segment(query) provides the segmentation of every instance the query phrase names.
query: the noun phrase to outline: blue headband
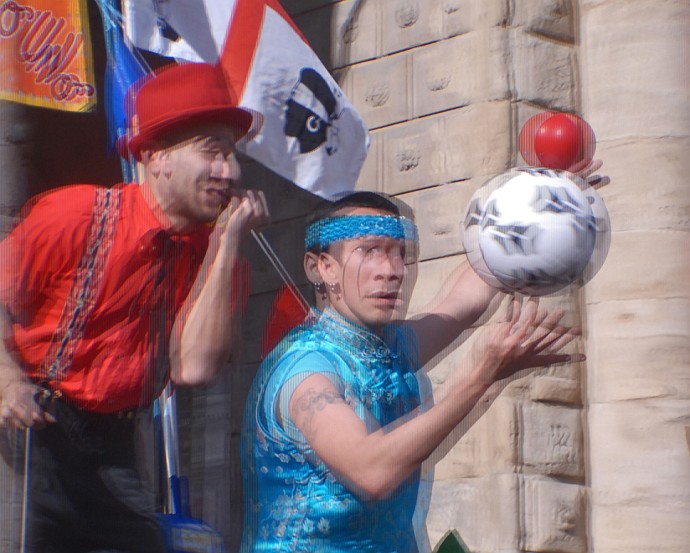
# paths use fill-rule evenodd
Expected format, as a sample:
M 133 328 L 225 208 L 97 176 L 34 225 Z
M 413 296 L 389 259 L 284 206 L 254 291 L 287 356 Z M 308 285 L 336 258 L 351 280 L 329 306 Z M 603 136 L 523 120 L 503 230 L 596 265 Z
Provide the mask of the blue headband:
M 383 236 L 395 239 L 409 239 L 417 241 L 417 230 L 414 222 L 404 217 L 376 215 L 353 215 L 351 216 L 337 216 L 316 221 L 307 228 L 305 243 L 306 250 L 310 250 L 316 246 L 323 250 L 335 242 L 368 236 Z

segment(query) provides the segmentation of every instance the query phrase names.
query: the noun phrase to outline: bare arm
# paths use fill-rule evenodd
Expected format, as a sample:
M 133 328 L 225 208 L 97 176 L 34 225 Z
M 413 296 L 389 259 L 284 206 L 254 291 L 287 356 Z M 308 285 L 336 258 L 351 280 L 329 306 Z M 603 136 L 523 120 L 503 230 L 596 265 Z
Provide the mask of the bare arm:
M 413 328 L 419 340 L 420 348 L 420 365 L 424 366 L 435 356 L 450 344 L 463 332 L 479 319 L 489 306 L 492 300 L 499 292 L 487 284 L 474 272 L 470 266 L 458 266 L 446 281 L 437 295 L 422 315 L 406 321 L 409 326 Z
M 174 383 L 194 386 L 208 383 L 221 371 L 236 349 L 236 330 L 241 314 L 237 299 L 242 297 L 242 279 L 235 267 L 239 259 L 241 243 L 252 230 L 266 225 L 269 217 L 263 192 L 247 191 L 243 198 L 234 198 L 219 219 L 210 240 L 210 244 L 196 282 L 176 319 L 171 338 L 171 377 Z
M 505 378 L 524 368 L 571 360 L 569 355 L 556 353 L 577 335 L 577 331 L 560 326 L 561 312 L 550 314 L 538 310 L 535 302 L 529 302 L 523 309 L 516 301 L 505 320 L 482 330 L 482 338 L 473 350 L 468 371 L 456 374 L 444 387 L 440 400 L 431 408 L 392 429 L 380 429 L 370 433 L 352 408 L 347 405 L 331 381 L 321 374 L 312 374 L 297 387 L 290 400 L 289 409 L 291 418 L 317 454 L 344 484 L 354 492 L 368 499 L 378 499 L 392 492 L 422 464 L 453 429 L 464 419 L 495 381 Z

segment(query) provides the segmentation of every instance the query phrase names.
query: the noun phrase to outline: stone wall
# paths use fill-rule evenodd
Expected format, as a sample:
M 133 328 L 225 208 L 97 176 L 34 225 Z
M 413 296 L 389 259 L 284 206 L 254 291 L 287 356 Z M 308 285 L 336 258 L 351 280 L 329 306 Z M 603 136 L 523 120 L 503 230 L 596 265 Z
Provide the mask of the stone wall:
M 586 384 L 592 551 L 611 553 L 687 551 L 690 540 L 690 464 L 688 433 L 690 423 L 690 190 L 687 183 L 690 170 L 690 66 L 690 3 L 671 0 L 601 1 L 581 0 L 583 112 L 598 134 L 598 156 L 604 159 L 613 184 L 601 192 L 610 210 L 614 233 L 609 257 L 599 276 L 585 289 L 588 367 Z

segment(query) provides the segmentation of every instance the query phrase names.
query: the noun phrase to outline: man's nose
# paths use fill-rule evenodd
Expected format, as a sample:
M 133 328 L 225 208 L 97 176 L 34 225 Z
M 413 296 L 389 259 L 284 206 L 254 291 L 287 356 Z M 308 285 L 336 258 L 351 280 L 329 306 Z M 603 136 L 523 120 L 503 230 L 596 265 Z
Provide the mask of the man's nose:
M 389 280 L 402 280 L 404 273 L 404 262 L 399 254 L 389 253 L 383 256 L 380 267 L 380 275 Z
M 220 157 L 213 162 L 211 176 L 218 179 L 236 181 L 240 179 L 240 167 L 235 155 L 231 154 L 226 157 Z

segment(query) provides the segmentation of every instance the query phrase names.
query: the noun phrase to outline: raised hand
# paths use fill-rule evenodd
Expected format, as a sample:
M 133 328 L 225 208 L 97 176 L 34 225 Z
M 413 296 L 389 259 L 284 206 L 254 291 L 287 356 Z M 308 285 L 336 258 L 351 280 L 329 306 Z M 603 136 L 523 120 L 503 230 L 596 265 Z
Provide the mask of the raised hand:
M 271 220 L 265 196 L 263 191 L 247 190 L 238 190 L 233 196 L 225 210 L 221 214 L 216 224 L 216 228 L 226 237 L 241 239 L 245 237 L 253 230 L 257 231 L 267 226 Z
M 537 299 L 529 299 L 523 306 L 520 299 L 514 297 L 509 306 L 504 319 L 496 323 L 490 324 L 483 328 L 473 348 L 473 357 L 477 363 L 481 380 L 487 384 L 506 378 L 522 369 L 545 366 L 557 363 L 585 360 L 583 355 L 559 353 L 563 348 L 580 334 L 580 328 L 571 328 L 560 323 L 565 313 L 561 310 L 550 312 L 539 308 Z
M 609 184 L 611 179 L 607 176 L 603 176 L 595 173 L 603 166 L 603 160 L 593 160 L 590 164 L 575 173 L 578 176 L 584 179 L 589 185 L 595 189 L 598 189 Z

